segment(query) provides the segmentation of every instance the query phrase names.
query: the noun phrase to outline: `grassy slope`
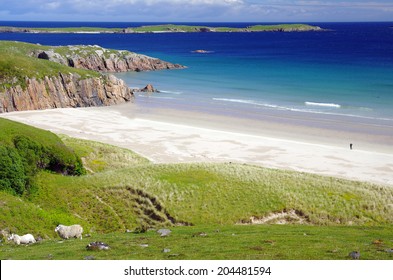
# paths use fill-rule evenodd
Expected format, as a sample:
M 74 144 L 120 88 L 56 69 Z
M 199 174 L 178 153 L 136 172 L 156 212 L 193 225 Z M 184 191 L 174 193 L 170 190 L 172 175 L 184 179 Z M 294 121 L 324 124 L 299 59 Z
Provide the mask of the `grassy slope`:
M 44 242 L 26 247 L 7 245 L 0 247 L 0 259 L 44 259 L 51 255 L 56 259 L 80 259 L 89 254 L 84 248 L 88 242 L 99 240 L 108 242 L 115 250 L 93 253 L 97 259 L 152 259 L 171 258 L 170 254 L 162 254 L 162 248 L 171 248 L 174 259 L 256 259 L 260 258 L 289 259 L 345 259 L 349 250 L 361 250 L 365 258 L 388 259 L 392 257 L 383 250 L 393 245 L 391 241 L 393 189 L 386 187 L 301 173 L 266 169 L 248 165 L 226 164 L 194 164 L 156 165 L 127 150 L 93 142 L 62 137 L 64 142 L 85 158 L 85 165 L 92 174 L 81 177 L 69 177 L 43 172 L 37 178 L 39 190 L 28 197 L 19 198 L 0 192 L 0 229 L 7 228 L 18 233 L 30 232 L 45 238 Z M 302 211 L 313 225 L 268 226 L 235 226 L 236 221 L 247 220 L 251 216 L 262 216 L 285 208 Z M 174 233 L 167 239 L 159 238 L 153 231 L 142 234 L 125 234 L 125 229 L 134 229 L 144 222 L 156 228 L 170 226 L 167 220 L 155 221 L 150 215 L 155 211 L 156 216 L 165 216 L 165 211 L 178 221 L 189 222 L 195 226 L 173 228 Z M 80 223 L 93 237 L 83 241 L 69 240 L 67 246 L 58 243 L 53 228 L 59 223 Z M 380 238 L 384 243 L 378 246 L 370 243 Z M 206 237 L 192 236 L 201 231 L 208 233 Z M 140 248 L 139 243 L 149 243 L 149 248 Z M 342 225 L 352 224 L 357 226 L 337 226 L 338 221 Z
M 93 71 L 72 68 L 61 64 L 41 59 L 30 57 L 28 54 L 35 50 L 47 50 L 54 47 L 52 47 L 19 42 L 5 41 L 0 41 L 0 92 L 2 91 L 2 87 L 8 87 L 16 85 L 20 85 L 24 86 L 26 77 L 40 79 L 42 79 L 46 76 L 58 76 L 59 73 L 74 73 L 80 75 L 82 78 L 97 77 L 101 75 Z

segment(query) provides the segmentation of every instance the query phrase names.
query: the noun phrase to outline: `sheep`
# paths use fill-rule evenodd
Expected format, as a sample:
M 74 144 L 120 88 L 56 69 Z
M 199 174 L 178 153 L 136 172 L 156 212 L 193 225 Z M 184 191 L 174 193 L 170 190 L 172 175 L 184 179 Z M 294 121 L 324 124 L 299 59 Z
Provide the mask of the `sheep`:
M 56 231 L 60 237 L 64 239 L 68 239 L 73 237 L 82 239 L 83 228 L 79 225 L 76 224 L 76 225 L 67 226 L 59 224 L 55 229 L 55 233 Z
M 26 234 L 22 236 L 20 236 L 16 234 L 11 234 L 8 238 L 9 242 L 11 240 L 16 244 L 18 245 L 23 244 L 36 243 L 36 241 L 33 235 L 31 234 Z

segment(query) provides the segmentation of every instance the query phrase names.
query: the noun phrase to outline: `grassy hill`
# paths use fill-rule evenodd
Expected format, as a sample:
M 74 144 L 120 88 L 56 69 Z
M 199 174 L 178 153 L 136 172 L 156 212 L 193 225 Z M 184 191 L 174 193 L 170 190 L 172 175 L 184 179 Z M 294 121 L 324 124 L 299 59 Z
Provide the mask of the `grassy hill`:
M 390 234 L 393 220 L 393 189 L 388 187 L 302 173 L 268 169 L 250 165 L 202 163 L 196 164 L 153 164 L 131 151 L 99 143 L 61 136 L 62 143 L 81 157 L 88 174 L 81 176 L 66 176 L 42 170 L 35 177 L 36 191 L 19 196 L 0 190 L 0 228 L 21 234 L 29 232 L 42 237 L 45 241 L 26 247 L 7 244 L 0 246 L 0 259 L 45 259 L 50 257 L 57 259 L 81 259 L 89 253 L 84 249 L 88 242 L 99 240 L 109 243 L 114 250 L 92 253 L 98 259 L 159 259 L 163 258 L 188 259 L 257 259 L 261 258 L 288 259 L 346 259 L 349 250 L 361 250 L 368 259 L 391 259 L 392 255 L 384 251 L 393 245 Z M 66 240 L 67 245 L 58 242 L 53 229 L 59 223 L 67 224 L 80 223 L 92 237 L 82 240 Z M 1 122 L 2 145 L 11 145 L 12 131 L 22 131 L 17 123 L 7 122 L 8 129 L 4 130 Z M 43 137 L 42 141 L 60 140 L 52 134 L 28 126 L 22 130 L 31 133 L 36 141 Z M 162 238 L 151 229 L 170 227 L 174 232 L 167 238 Z M 251 225 L 251 218 L 255 221 L 264 221 L 264 225 Z M 161 251 L 169 246 L 173 254 L 165 254 Z M 148 248 L 140 247 L 145 243 L 149 244 Z M 272 225 L 276 223 L 286 223 L 286 225 Z M 140 233 L 124 233 L 128 230 Z
M 52 47 L 26 43 L 9 41 L 0 41 L 0 95 L 3 87 L 8 88 L 17 85 L 25 86 L 26 77 L 33 78 L 33 77 L 39 80 L 44 78 L 46 76 L 56 76 L 60 73 L 70 73 L 77 74 L 82 78 L 98 77 L 101 75 L 94 71 L 73 68 L 53 62 L 41 59 L 38 59 L 29 55 L 31 52 L 39 50 L 48 50 Z
M 65 146 L 57 136 L 52 133 L 25 125 L 0 118 L 0 190 L 19 195 L 30 193 L 35 190 L 35 175 L 42 170 L 45 170 L 66 175 L 81 175 L 85 173 L 81 160 L 72 150 Z

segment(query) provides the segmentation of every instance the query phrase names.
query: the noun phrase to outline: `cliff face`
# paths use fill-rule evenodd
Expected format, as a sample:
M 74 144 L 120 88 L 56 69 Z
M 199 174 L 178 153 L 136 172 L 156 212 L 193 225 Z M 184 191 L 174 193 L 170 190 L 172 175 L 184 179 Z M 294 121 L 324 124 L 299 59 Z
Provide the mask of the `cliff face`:
M 97 46 L 60 46 L 56 47 L 36 45 L 26 43 L 6 41 L 0 41 L 0 113 L 5 112 L 54 108 L 73 107 L 105 106 L 133 100 L 133 93 L 123 81 L 112 75 L 99 74 L 94 72 L 111 72 L 142 71 L 183 68 L 183 66 L 167 62 L 154 58 L 130 52 L 107 49 Z
M 47 50 L 36 50 L 31 53 L 31 56 L 56 62 L 71 67 L 106 72 L 146 71 L 170 69 L 180 69 L 185 67 L 178 64 L 174 64 L 155 58 L 127 51 L 116 51 L 107 49 L 97 46 L 69 46 L 66 50 L 62 47 L 57 47 Z
M 58 76 L 46 77 L 42 80 L 37 80 L 34 78 L 26 78 L 27 87 L 23 88 L 19 85 L 0 91 L 0 113 L 25 110 L 32 110 L 71 107 L 83 107 L 111 105 L 133 100 L 133 94 L 125 82 L 111 75 L 94 78 L 80 79 L 79 74 L 64 74 L 60 73 Z

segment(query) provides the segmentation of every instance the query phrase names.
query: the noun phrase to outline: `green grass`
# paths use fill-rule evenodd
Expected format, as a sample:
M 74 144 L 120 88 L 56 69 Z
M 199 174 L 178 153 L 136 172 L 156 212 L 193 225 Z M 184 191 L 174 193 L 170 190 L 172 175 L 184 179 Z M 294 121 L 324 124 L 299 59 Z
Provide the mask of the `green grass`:
M 0 144 L 9 145 L 13 145 L 13 138 L 18 135 L 23 135 L 41 143 L 42 144 L 48 146 L 48 145 L 53 146 L 59 146 L 64 145 L 60 138 L 56 135 L 48 131 L 20 123 L 8 120 L 0 117 Z
M 47 77 L 57 76 L 61 73 L 71 73 L 79 75 L 81 79 L 94 77 L 98 77 L 102 74 L 92 71 L 73 68 L 57 63 L 32 57 L 29 54 L 35 50 L 47 50 L 52 47 L 18 42 L 6 41 L 0 41 L 0 95 L 3 88 L 7 88 L 19 85 L 26 88 L 26 78 L 34 78 L 41 80 Z
M 229 164 L 152 164 L 134 154 L 121 149 L 101 144 L 92 144 L 87 140 L 65 140 L 73 143 L 74 147 L 78 143 L 80 149 L 74 149 L 85 159 L 86 167 L 95 173 L 80 177 L 67 177 L 44 172 L 40 173 L 36 180 L 38 190 L 21 202 L 39 206 L 46 213 L 54 213 L 61 218 L 52 221 L 47 228 L 35 228 L 34 219 L 28 220 L 21 216 L 25 226 L 53 237 L 52 227 L 62 222 L 61 217 L 66 216 L 73 221 L 83 224 L 87 231 L 98 232 L 111 232 L 137 228 L 142 222 L 154 227 L 161 223 L 151 220 L 146 213 L 153 212 L 164 217 L 166 212 L 177 221 L 197 225 L 232 225 L 241 221 L 247 222 L 251 216 L 260 217 L 287 209 L 294 209 L 306 216 L 310 224 L 319 225 L 362 225 L 366 226 L 387 225 L 392 223 L 392 214 L 393 189 L 386 187 L 302 173 L 276 170 L 247 165 Z M 0 221 L 0 229 L 13 224 L 11 219 Z M 99 166 L 93 155 L 99 155 Z M 163 219 L 162 224 L 167 224 L 167 219 Z M 119 151 L 119 156 L 113 156 Z
M 150 163 L 147 159 L 127 149 L 121 148 L 114 146 L 93 141 L 90 141 L 69 137 L 65 135 L 60 135 L 61 140 L 69 147 L 71 147 L 79 156 L 83 158 L 85 167 L 90 173 L 94 173 L 115 170 L 136 165 L 141 165 Z
M 393 219 L 393 189 L 389 187 L 303 173 L 270 169 L 248 165 L 223 163 L 155 164 L 128 150 L 95 142 L 61 136 L 63 142 L 81 156 L 89 175 L 77 177 L 70 177 L 41 171 L 35 179 L 37 187 L 35 192 L 18 198 L 6 192 L 0 192 L 0 228 L 22 234 L 29 232 L 45 239 L 42 243 L 26 246 L 16 246 L 7 243 L 0 247 L 0 259 L 47 259 L 82 259 L 87 255 L 93 254 L 96 259 L 327 259 L 345 259 L 350 251 L 360 250 L 364 259 L 392 259 L 385 249 L 393 247 L 391 235 Z M 272 225 L 236 225 L 250 222 L 250 217 L 263 218 L 273 213 L 294 210 L 305 220 L 306 224 Z M 59 223 L 66 224 L 80 223 L 92 237 L 82 241 L 72 240 L 59 243 L 53 228 Z M 125 234 L 126 230 L 156 229 L 167 226 L 174 231 L 169 238 L 160 238 L 153 231 L 137 234 Z M 107 252 L 88 252 L 84 249 L 88 242 L 98 240 L 109 243 L 113 249 Z M 52 135 L 45 132 L 34 133 L 34 128 L 24 127 L 23 131 L 49 142 Z M 2 131 L 5 144 L 12 135 L 12 128 Z M 170 254 L 161 253 L 163 248 L 172 249 Z M 382 240 L 384 244 L 378 245 L 371 244 L 375 240 Z M 192 236 L 199 232 L 206 232 L 207 236 Z M 148 248 L 139 247 L 141 243 L 149 244 Z M 286 218 L 287 223 L 296 222 L 291 218 Z M 13 130 L 19 130 L 16 124 Z
M 18 246 L 11 244 L 0 245 L 0 259 L 45 260 L 49 259 L 58 260 L 84 260 L 88 255 L 97 260 L 139 260 L 175 260 L 248 260 L 271 259 L 302 260 L 347 260 L 349 252 L 356 250 L 361 252 L 361 259 L 376 260 L 393 260 L 393 254 L 386 252 L 386 249 L 393 247 L 393 241 L 391 237 L 392 227 L 351 227 L 323 226 L 325 227 L 294 225 L 222 226 L 216 226 L 182 227 L 171 228 L 172 232 L 168 237 L 161 237 L 154 231 L 149 231 L 141 234 L 127 233 L 94 234 L 81 240 L 77 239 L 62 241 L 58 238 L 47 240 L 27 246 Z M 86 251 L 86 245 L 94 241 L 101 241 L 107 243 L 111 248 L 106 251 Z M 168 249 L 171 251 L 164 254 L 163 249 Z

